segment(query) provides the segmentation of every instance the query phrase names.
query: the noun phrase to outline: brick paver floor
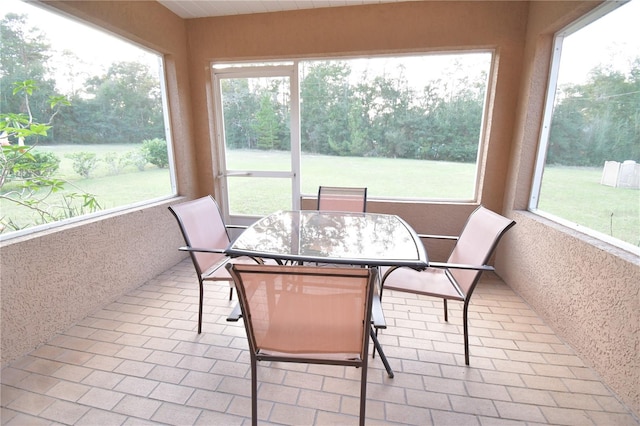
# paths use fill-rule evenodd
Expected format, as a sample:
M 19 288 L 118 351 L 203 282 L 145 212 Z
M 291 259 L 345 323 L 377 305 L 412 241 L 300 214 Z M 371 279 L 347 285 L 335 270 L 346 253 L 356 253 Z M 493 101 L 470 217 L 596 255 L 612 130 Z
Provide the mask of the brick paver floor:
M 155 424 L 186 425 L 250 425 L 250 366 L 243 322 L 232 323 L 225 320 L 236 302 L 229 302 L 227 283 L 211 284 L 205 291 L 204 333 L 197 335 L 197 283 L 191 262 L 186 260 L 91 315 L 1 371 L 2 425 L 132 425 Z M 462 340 L 461 305 L 450 301 L 449 324 L 443 321 L 441 300 L 391 291 L 385 292 L 383 303 L 388 328 L 378 335 L 396 376 L 388 378 L 378 355 L 369 363 L 367 414 L 367 425 L 498 425 L 521 424 L 598 425 L 640 425 L 638 421 L 587 365 L 542 321 L 530 307 L 496 276 L 489 274 L 484 277 L 472 299 L 470 310 L 470 367 L 465 366 Z M 359 372 L 346 367 L 269 363 L 258 366 L 260 424 L 312 425 L 346 425 L 358 423 Z

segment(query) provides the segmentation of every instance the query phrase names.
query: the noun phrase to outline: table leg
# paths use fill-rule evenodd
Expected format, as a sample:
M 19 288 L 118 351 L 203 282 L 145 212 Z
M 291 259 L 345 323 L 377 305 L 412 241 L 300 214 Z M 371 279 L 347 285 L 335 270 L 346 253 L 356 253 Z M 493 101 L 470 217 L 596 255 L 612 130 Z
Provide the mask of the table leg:
M 374 355 L 376 350 L 377 350 L 388 374 L 389 378 L 394 378 L 394 373 L 389 364 L 375 333 L 372 326 L 370 329 L 370 336 L 373 341 L 374 345 Z
M 241 317 L 242 316 L 241 311 L 240 305 L 241 304 L 237 303 L 233 310 L 229 315 L 226 320 L 226 321 L 233 322 L 237 322 Z

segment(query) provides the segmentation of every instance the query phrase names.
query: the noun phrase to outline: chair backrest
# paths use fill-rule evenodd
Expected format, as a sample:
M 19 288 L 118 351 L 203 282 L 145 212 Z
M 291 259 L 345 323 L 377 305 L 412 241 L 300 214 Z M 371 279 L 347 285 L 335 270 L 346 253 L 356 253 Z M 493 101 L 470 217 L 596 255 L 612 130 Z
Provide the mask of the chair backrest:
M 365 212 L 366 212 L 367 188 L 353 187 L 339 187 L 319 186 L 317 209 L 327 211 Z
M 504 233 L 516 223 L 480 205 L 469 217 L 446 263 L 477 265 L 486 265 Z M 473 270 L 449 269 L 449 273 L 453 276 L 466 297 L 470 296 L 480 276 L 481 271 Z
M 211 195 L 174 205 L 169 208 L 177 220 L 187 246 L 194 248 L 217 249 L 226 249 L 230 241 L 219 207 Z M 191 257 L 199 276 L 211 267 L 225 258 L 225 254 L 217 253 L 190 252 Z
M 234 279 L 252 354 L 265 353 L 285 354 L 291 358 L 322 359 L 329 354 L 340 354 L 345 361 L 358 359 L 362 362 L 367 356 L 372 299 L 375 274 L 369 268 L 338 268 L 332 267 L 228 264 L 227 268 Z

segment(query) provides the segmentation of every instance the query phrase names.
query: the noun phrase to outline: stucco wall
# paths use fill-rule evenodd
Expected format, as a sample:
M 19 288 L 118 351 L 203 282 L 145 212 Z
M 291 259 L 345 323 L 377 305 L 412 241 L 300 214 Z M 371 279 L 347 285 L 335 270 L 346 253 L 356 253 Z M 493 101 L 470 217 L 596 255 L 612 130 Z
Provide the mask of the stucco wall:
M 0 270 L 2 303 L 1 308 L 1 349 L 3 365 L 30 351 L 122 294 L 134 288 L 179 262 L 184 256 L 177 249 L 183 242 L 175 221 L 168 210 L 168 201 L 135 212 L 115 214 L 86 223 L 71 225 L 52 231 L 3 243 L 1 247 Z
M 512 238 L 502 242 L 501 250 L 509 255 L 501 260 L 499 265 L 503 279 L 518 293 L 523 297 L 557 334 L 579 353 L 585 362 L 594 368 L 607 384 L 637 413 L 639 408 L 640 376 L 640 267 L 637 257 L 527 212 L 515 212 L 514 217 L 518 224 L 512 229 Z
M 360 6 L 196 19 L 187 22 L 190 51 L 195 138 L 200 141 L 207 141 L 210 135 L 219 133 L 213 128 L 206 90 L 211 81 L 210 66 L 211 61 L 266 60 L 300 58 L 316 58 L 396 52 L 434 52 L 467 49 L 491 49 L 497 52 L 493 77 L 496 89 L 491 101 L 489 116 L 491 121 L 486 127 L 488 154 L 481 163 L 482 189 L 481 199 L 484 204 L 496 210 L 502 210 L 504 182 L 507 174 L 513 121 L 516 107 L 528 7 L 526 2 L 457 2 L 425 1 Z M 208 146 L 201 144 L 196 147 L 201 181 L 206 191 L 212 193 L 216 190 L 213 170 L 217 168 Z
M 505 195 L 505 212 L 518 222 L 498 249 L 497 266 L 503 279 L 528 302 L 555 332 L 578 352 L 584 361 L 592 367 L 632 410 L 640 414 L 640 270 L 639 257 L 525 211 L 527 207 L 543 112 L 554 33 L 597 6 L 599 2 L 534 2 L 530 7 L 523 70 L 523 77 L 514 134 L 510 171 Z
M 186 256 L 176 250 L 183 242 L 175 221 L 167 209 L 172 200 L 143 208 L 121 212 L 87 222 L 83 222 L 0 243 L 1 347 L 1 361 L 3 365 L 28 352 L 128 290 L 136 287 L 175 264 Z M 165 55 L 168 97 L 171 113 L 171 124 L 174 140 L 181 141 L 174 148 L 179 193 L 188 195 L 196 193 L 198 181 L 193 166 L 193 144 L 191 138 L 189 84 L 185 22 L 155 2 L 84 2 L 70 1 L 65 2 L 47 2 L 48 7 L 80 18 Z

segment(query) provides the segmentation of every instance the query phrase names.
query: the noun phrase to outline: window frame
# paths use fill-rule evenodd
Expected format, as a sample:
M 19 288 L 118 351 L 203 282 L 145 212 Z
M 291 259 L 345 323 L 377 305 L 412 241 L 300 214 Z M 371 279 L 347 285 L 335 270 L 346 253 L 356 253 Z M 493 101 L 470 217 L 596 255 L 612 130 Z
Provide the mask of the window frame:
M 415 197 L 396 197 L 392 195 L 374 196 L 369 198 L 379 201 L 445 202 L 468 204 L 477 204 L 482 197 L 483 175 L 486 170 L 487 147 L 491 137 L 489 122 L 492 114 L 491 108 L 495 94 L 495 70 L 498 57 L 496 50 L 488 48 L 478 48 L 441 51 L 423 51 L 388 53 L 374 53 L 365 56 L 357 55 L 323 57 L 285 58 L 271 60 L 245 61 L 230 61 L 218 62 L 214 61 L 210 62 L 208 102 L 210 110 L 210 118 L 215 127 L 210 136 L 212 147 L 212 153 L 218 158 L 213 158 L 213 172 L 215 176 L 220 176 L 221 171 L 225 169 L 222 151 L 222 126 L 219 105 L 219 79 L 228 74 L 239 76 L 243 75 L 244 66 L 249 71 L 263 68 L 268 70 L 272 66 L 291 67 L 295 69 L 296 87 L 300 91 L 300 63 L 305 62 L 330 61 L 346 61 L 371 58 L 395 58 L 476 54 L 488 54 L 488 59 L 484 98 L 482 104 L 482 114 L 479 122 L 477 148 L 477 152 L 474 164 L 473 182 L 468 183 L 473 192 L 469 198 Z M 316 193 L 303 193 L 300 183 L 295 183 L 293 196 L 297 198 L 316 197 Z M 305 173 L 302 169 L 302 147 L 298 145 L 294 161 L 300 174 Z M 219 196 L 225 192 L 225 188 L 216 183 L 216 192 Z M 295 130 L 299 132 L 302 124 L 300 120 Z M 238 218 L 234 216 L 227 219 L 232 221 Z M 298 136 L 298 144 L 302 144 L 302 139 Z M 302 102 L 301 96 L 297 96 L 298 102 Z
M 93 26 L 75 16 L 57 13 L 54 9 L 31 4 L 31 7 L 39 9 L 43 12 L 73 21 L 78 24 L 109 37 L 118 38 L 121 42 L 129 44 L 149 54 L 157 57 L 158 68 L 157 70 L 164 127 L 164 136 L 167 143 L 168 167 L 170 182 L 170 193 L 160 196 L 97 211 L 56 221 L 50 222 L 0 234 L 0 242 L 9 241 L 21 237 L 30 237 L 45 231 L 54 230 L 68 225 L 91 221 L 119 213 L 130 211 L 137 211 L 145 207 L 149 207 L 160 202 L 174 198 L 178 195 L 171 121 L 171 113 L 169 105 L 169 101 L 165 55 L 122 36 L 114 34 L 101 27 Z
M 640 248 L 619 239 L 556 215 L 539 209 L 538 208 L 549 143 L 549 139 L 556 95 L 564 39 L 598 20 L 626 3 L 626 1 L 605 2 L 588 13 L 555 33 L 553 39 L 552 52 L 544 104 L 544 108 L 538 143 L 530 194 L 528 201 L 527 210 L 532 213 L 565 227 L 625 250 L 640 256 Z

